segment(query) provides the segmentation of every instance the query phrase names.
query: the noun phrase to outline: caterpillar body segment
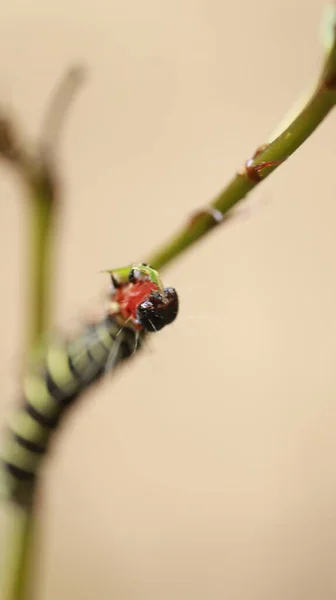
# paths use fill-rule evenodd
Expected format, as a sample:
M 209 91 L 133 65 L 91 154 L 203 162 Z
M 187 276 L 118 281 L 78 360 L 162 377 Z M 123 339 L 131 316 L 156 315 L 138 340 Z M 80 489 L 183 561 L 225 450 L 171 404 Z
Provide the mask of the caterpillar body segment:
M 47 452 L 55 430 L 67 409 L 78 397 L 87 388 L 100 378 L 105 372 L 108 359 L 113 352 L 113 367 L 133 354 L 137 337 L 137 348 L 141 346 L 143 336 L 128 328 L 120 329 L 120 325 L 112 317 L 106 317 L 103 321 L 86 327 L 80 336 L 71 340 L 53 342 L 46 346 L 43 359 L 36 364 L 31 365 L 23 381 L 23 396 L 21 405 L 13 414 L 9 424 L 9 431 L 6 437 L 2 457 L 5 474 L 5 485 L 11 498 L 21 504 L 25 504 L 31 500 L 35 480 L 42 460 Z

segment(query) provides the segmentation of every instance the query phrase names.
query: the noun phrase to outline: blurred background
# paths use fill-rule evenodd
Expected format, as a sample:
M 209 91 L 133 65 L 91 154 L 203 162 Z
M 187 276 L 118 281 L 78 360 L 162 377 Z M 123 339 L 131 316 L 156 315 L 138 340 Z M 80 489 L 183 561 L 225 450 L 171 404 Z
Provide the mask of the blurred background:
M 87 394 L 65 423 L 45 467 L 39 522 L 40 536 L 38 600 L 207 600 L 310 600 L 335 598 L 336 504 L 336 414 L 335 151 L 336 119 L 332 114 L 296 154 L 255 192 L 249 211 L 217 230 L 164 272 L 164 282 L 177 288 L 182 306 L 176 323 L 150 339 L 150 347 L 131 364 Z M 323 54 L 319 33 L 324 3 L 304 0 L 276 2 L 190 0 L 70 1 L 13 0 L 0 6 L 0 101 L 14 109 L 30 136 L 36 133 L 52 90 L 70 63 L 83 62 L 91 72 L 73 107 L 62 138 L 59 165 L 64 178 L 63 201 L 55 243 L 55 326 L 68 331 L 82 323 L 103 301 L 106 279 L 100 270 L 140 260 L 173 232 L 190 213 L 214 197 L 245 159 L 266 139 L 300 94 L 315 81 Z M 26 214 L 19 187 L 8 171 L 0 169 L 1 373 L 0 417 L 2 426 L 18 398 L 25 326 Z M 4 533 L 9 512 L 2 506 L 0 526 Z

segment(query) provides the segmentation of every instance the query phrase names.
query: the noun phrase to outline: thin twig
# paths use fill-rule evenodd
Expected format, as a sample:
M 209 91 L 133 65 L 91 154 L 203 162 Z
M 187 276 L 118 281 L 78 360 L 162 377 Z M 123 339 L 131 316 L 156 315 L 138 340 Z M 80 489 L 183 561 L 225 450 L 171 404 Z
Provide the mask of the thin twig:
M 36 346 L 42 335 L 49 327 L 52 310 L 51 303 L 53 288 L 53 267 L 51 263 L 53 256 L 52 247 L 54 222 L 59 203 L 59 190 L 54 149 L 54 145 L 66 110 L 80 82 L 79 72 L 77 68 L 69 71 L 60 84 L 54 99 L 51 103 L 44 122 L 40 138 L 32 148 L 18 131 L 8 114 L 0 116 L 0 157 L 12 166 L 23 184 L 28 199 L 27 208 L 29 215 L 29 251 L 27 275 L 28 279 L 27 283 L 30 296 L 27 319 L 29 329 L 26 342 L 27 354 Z M 16 507 L 16 513 L 13 524 L 12 543 L 8 545 L 8 569 L 5 575 L 9 579 L 6 585 L 6 600 L 29 600 L 32 596 L 33 583 L 32 579 L 36 521 L 35 516 L 36 504 L 34 501 L 30 506 Z
M 61 132 L 64 128 L 65 121 L 70 107 L 85 79 L 86 73 L 84 66 L 72 66 L 66 73 L 55 89 L 51 96 L 51 100 L 45 113 L 40 132 L 40 138 L 39 142 L 42 156 L 45 152 L 49 153 L 50 149 L 53 153 L 58 146 Z
M 287 160 L 315 130 L 321 123 L 335 105 L 336 101 L 336 8 L 334 13 L 334 38 L 326 58 L 314 92 L 300 112 L 278 137 L 269 143 L 259 147 L 251 159 L 247 160 L 228 184 L 209 205 L 197 213 L 173 236 L 159 248 L 147 257 L 146 262 L 154 268 L 159 270 L 178 257 L 189 247 L 197 242 L 215 227 L 221 224 L 233 207 L 277 168 Z

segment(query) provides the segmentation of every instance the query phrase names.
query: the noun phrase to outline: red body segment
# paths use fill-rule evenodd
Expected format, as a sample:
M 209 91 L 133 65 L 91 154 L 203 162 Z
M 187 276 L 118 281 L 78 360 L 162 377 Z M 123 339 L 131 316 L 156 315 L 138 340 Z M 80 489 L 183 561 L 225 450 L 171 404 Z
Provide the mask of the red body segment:
M 150 293 L 159 289 L 156 283 L 146 280 L 148 281 L 141 281 L 134 283 L 130 283 L 123 285 L 116 289 L 114 296 L 114 300 L 118 303 L 120 308 L 119 311 L 124 320 L 131 319 L 136 326 L 141 330 L 141 325 L 137 323 L 137 307 L 146 300 Z

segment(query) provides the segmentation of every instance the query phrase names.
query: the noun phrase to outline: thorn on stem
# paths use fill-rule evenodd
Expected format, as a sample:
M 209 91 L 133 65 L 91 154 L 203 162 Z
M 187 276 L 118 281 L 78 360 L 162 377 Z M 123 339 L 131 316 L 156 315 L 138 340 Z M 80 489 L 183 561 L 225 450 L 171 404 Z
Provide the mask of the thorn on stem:
M 331 91 L 335 91 L 336 89 L 336 72 L 332 72 L 326 77 L 322 83 L 322 86 L 327 89 Z
M 255 160 L 257 156 L 261 154 L 265 150 L 266 150 L 269 144 L 263 144 L 257 148 L 252 157 L 245 162 L 244 166 L 239 169 L 238 172 L 239 175 L 245 175 L 252 181 L 258 183 L 263 179 L 262 175 L 262 171 L 266 168 L 275 167 L 281 164 L 285 160 L 283 159 L 268 161 L 264 161 L 255 164 Z
M 210 216 L 213 220 L 213 227 L 221 223 L 229 218 L 229 214 L 224 214 L 216 208 L 210 206 L 199 210 L 192 214 L 189 221 L 190 227 L 197 226 L 199 221 L 206 216 Z

